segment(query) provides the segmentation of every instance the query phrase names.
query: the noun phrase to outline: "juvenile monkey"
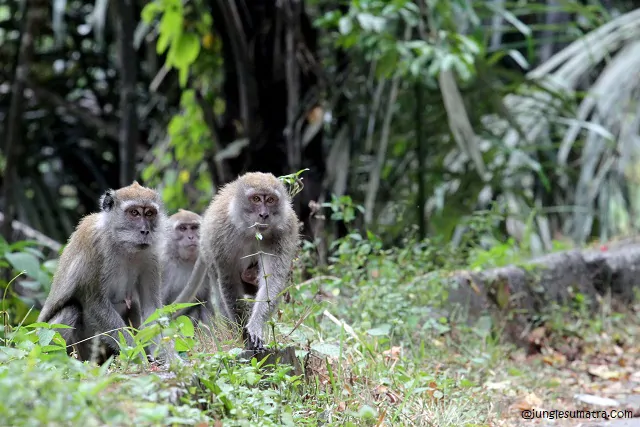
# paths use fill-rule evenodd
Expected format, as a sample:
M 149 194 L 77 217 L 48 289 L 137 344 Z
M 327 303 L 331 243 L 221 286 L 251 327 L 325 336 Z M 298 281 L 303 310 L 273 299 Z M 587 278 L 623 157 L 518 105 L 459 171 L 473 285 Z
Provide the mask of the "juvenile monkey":
M 128 326 L 139 328 L 143 321 L 161 306 L 160 269 L 159 261 L 163 224 L 165 217 L 162 200 L 156 191 L 142 186 L 135 181 L 131 185 L 115 190 L 109 189 L 99 198 L 100 212 L 85 216 L 72 234 L 59 260 L 50 291 L 38 318 L 38 322 L 44 322 L 69 325 L 73 328 L 59 330 L 68 345 L 77 344 L 79 360 L 95 360 L 100 363 L 119 351 L 118 338 L 118 329 Z M 134 344 L 127 332 L 122 332 L 129 346 Z M 103 333 L 96 338 L 82 343 L 77 342 Z M 101 354 L 95 354 L 93 350 L 99 350 Z
M 178 209 L 180 210 L 169 218 L 169 235 L 164 248 L 162 260 L 164 270 L 162 278 L 163 285 L 162 294 L 163 304 L 167 305 L 173 302 L 187 284 L 199 254 L 199 243 L 201 216 L 188 210 Z M 211 323 L 214 309 L 211 299 L 212 286 L 210 281 L 206 280 L 197 293 L 195 302 L 203 302 L 204 304 L 189 308 L 183 313 L 199 322 Z
M 188 302 L 197 291 L 206 274 L 206 270 L 210 269 L 217 281 L 220 294 L 220 311 L 228 318 L 242 323 L 246 349 L 263 350 L 263 327 L 276 306 L 281 292 L 285 286 L 295 253 L 300 242 L 298 220 L 291 204 L 291 199 L 283 183 L 271 173 L 248 172 L 220 189 L 203 215 L 202 231 L 200 243 L 200 255 L 188 285 L 178 297 L 176 302 Z M 237 301 L 246 291 L 255 301 L 251 305 L 249 318 L 245 322 L 243 314 L 238 309 Z M 255 237 L 258 231 L 262 236 L 261 241 Z M 251 281 L 257 282 L 257 286 L 251 286 Z

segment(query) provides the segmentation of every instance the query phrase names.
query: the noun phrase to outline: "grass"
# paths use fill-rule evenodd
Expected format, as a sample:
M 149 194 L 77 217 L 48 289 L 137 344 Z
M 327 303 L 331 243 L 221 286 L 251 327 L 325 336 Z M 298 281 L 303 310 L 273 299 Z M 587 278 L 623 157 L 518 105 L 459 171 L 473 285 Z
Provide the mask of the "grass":
M 12 339 L 0 347 L 0 407 L 3 425 L 228 425 L 235 426 L 308 425 L 507 426 L 523 421 L 519 413 L 526 408 L 567 409 L 582 407 L 572 398 L 575 393 L 597 392 L 632 374 L 638 349 L 633 346 L 640 322 L 634 308 L 624 313 L 603 312 L 601 316 L 591 316 L 579 306 L 552 307 L 541 326 L 531 332 L 529 339 L 537 350 L 531 355 L 501 338 L 501 326 L 486 316 L 469 325 L 446 302 L 449 290 L 429 271 L 510 262 L 525 254 L 511 242 L 505 247 L 491 247 L 492 258 L 476 246 L 470 250 L 408 240 L 403 246 L 387 251 L 375 236 L 350 235 L 335 244 L 331 266 L 315 270 L 312 247 L 303 251 L 297 260 L 288 302 L 281 304 L 270 327 L 271 345 L 293 346 L 308 370 L 303 376 L 293 375 L 288 365 L 269 366 L 260 360 L 242 361 L 237 358 L 241 345 L 239 335 L 219 325 L 212 331 L 194 330 L 189 322 L 164 323 L 165 332 L 181 339 L 185 364 L 173 366 L 167 371 L 133 361 L 134 351 L 127 352 L 101 368 L 77 362 L 59 351 L 59 337 L 46 328 L 5 326 L 4 337 Z M 526 422 L 535 426 L 541 419 Z

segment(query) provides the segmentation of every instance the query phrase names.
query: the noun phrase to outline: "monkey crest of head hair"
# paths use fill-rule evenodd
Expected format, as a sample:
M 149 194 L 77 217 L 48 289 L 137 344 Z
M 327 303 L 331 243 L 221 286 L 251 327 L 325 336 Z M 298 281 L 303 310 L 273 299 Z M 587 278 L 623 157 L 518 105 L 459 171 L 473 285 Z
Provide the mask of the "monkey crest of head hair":
M 238 184 L 246 190 L 252 189 L 259 193 L 270 193 L 274 191 L 274 189 L 280 193 L 278 195 L 280 199 L 290 199 L 289 194 L 283 182 L 270 173 L 256 172 L 250 172 L 243 175 L 238 178 Z

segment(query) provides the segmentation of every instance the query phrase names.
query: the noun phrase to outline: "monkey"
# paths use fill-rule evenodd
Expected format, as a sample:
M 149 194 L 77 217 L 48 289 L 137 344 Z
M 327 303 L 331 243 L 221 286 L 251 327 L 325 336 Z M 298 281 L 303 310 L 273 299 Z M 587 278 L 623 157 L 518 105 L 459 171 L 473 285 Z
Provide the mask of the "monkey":
M 109 357 L 119 352 L 118 330 L 130 325 L 138 330 L 143 321 L 161 306 L 161 282 L 160 253 L 166 217 L 162 200 L 157 192 L 134 181 L 131 185 L 116 190 L 108 189 L 99 199 L 100 212 L 90 214 L 81 219 L 63 251 L 53 278 L 51 288 L 37 321 L 72 326 L 58 331 L 68 344 L 68 353 L 72 354 L 72 346 L 77 347 L 77 356 L 82 361 L 93 360 L 101 364 Z M 134 345 L 131 336 L 125 331 L 123 335 L 128 345 Z M 149 346 L 148 350 L 151 354 L 155 348 L 155 344 Z M 99 334 L 95 339 L 86 340 Z
M 219 294 L 219 308 L 224 317 L 241 324 L 246 349 L 258 352 L 264 350 L 263 331 L 266 322 L 279 301 L 280 293 L 284 290 L 291 266 L 300 242 L 298 219 L 292 207 L 292 201 L 283 182 L 270 173 L 249 172 L 222 187 L 213 198 L 203 215 L 199 256 L 188 284 L 178 297 L 176 302 L 187 302 L 195 295 L 208 270 L 216 280 Z M 249 304 L 248 320 L 243 317 L 245 313 L 238 309 L 238 299 L 246 290 L 254 302 Z M 261 236 L 260 240 L 255 236 L 258 231 Z
M 241 279 L 243 286 L 244 294 L 247 294 L 251 295 L 256 293 L 256 289 L 259 285 L 259 281 L 258 279 L 259 275 L 259 271 L 258 262 L 254 261 L 243 271 L 241 275 Z
M 199 254 L 199 243 L 201 216 L 191 211 L 181 209 L 169 218 L 168 238 L 165 244 L 162 260 L 163 266 L 162 283 L 162 292 L 163 304 L 167 305 L 173 302 L 188 281 Z M 211 323 L 214 313 L 214 308 L 211 300 L 212 290 L 211 282 L 207 280 L 197 293 L 196 300 L 205 304 L 186 309 L 185 314 L 198 322 Z

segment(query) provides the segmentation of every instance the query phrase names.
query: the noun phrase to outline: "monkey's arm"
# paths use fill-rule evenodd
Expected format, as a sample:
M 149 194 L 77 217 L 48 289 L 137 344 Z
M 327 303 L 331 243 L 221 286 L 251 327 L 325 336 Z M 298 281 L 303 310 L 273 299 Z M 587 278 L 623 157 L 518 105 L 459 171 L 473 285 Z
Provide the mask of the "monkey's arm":
M 127 327 L 124 321 L 113 305 L 104 289 L 111 289 L 113 285 L 100 286 L 97 282 L 93 289 L 86 289 L 83 300 L 83 316 L 85 324 L 91 329 L 88 332 L 95 335 L 103 331 L 106 333 L 100 338 L 103 342 L 116 351 L 119 351 L 119 347 L 118 330 Z M 128 346 L 133 346 L 133 340 L 129 333 L 122 331 Z
M 219 301 L 219 304 L 224 316 L 231 321 L 240 322 L 239 313 L 237 309 L 237 300 L 240 295 L 238 291 L 239 284 L 237 282 L 239 278 L 232 276 L 229 271 L 229 268 L 217 268 L 217 285 Z
M 153 314 L 158 308 L 162 307 L 162 289 L 160 269 L 157 260 L 152 260 L 141 276 L 138 292 L 140 296 L 141 313 L 143 322 Z M 162 348 L 161 355 L 170 360 L 174 358 L 174 350 L 170 342 L 169 349 Z M 147 346 L 147 353 L 152 359 L 157 346 L 154 341 Z
M 201 289 L 204 279 L 207 274 L 207 268 L 200 256 L 199 256 L 195 264 L 188 282 L 173 303 L 185 303 L 192 302 L 200 289 Z M 183 314 L 187 310 L 179 310 L 172 315 L 174 319 Z
M 285 252 L 276 257 L 264 255 L 260 264 L 259 288 L 255 298 L 249 319 L 246 326 L 246 331 L 249 336 L 248 349 L 257 350 L 263 349 L 263 328 L 269 317 L 277 305 L 281 293 L 285 287 L 293 256 Z

